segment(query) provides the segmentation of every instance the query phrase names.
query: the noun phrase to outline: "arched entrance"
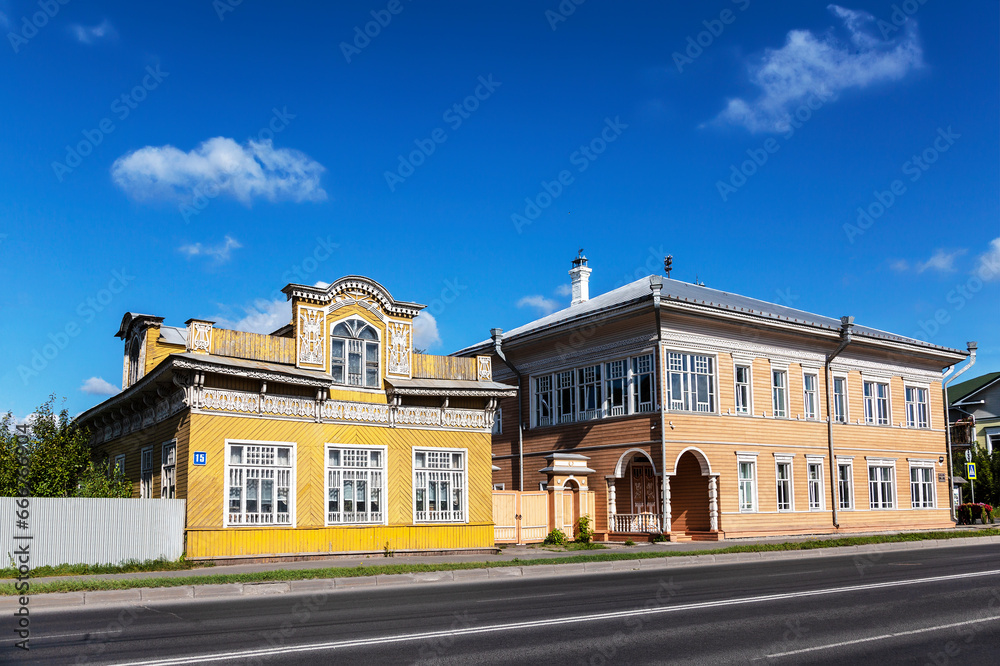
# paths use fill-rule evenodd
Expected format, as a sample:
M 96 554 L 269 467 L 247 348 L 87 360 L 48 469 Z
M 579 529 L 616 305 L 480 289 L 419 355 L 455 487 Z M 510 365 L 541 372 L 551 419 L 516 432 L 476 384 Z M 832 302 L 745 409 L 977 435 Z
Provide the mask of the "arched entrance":
M 706 456 L 702 451 L 694 447 L 683 450 L 676 460 L 673 474 L 670 478 L 671 533 L 692 534 L 718 532 L 717 476 L 713 474 Z
M 609 515 L 610 531 L 624 533 L 642 533 L 659 532 L 660 515 L 660 480 L 649 454 L 641 449 L 632 449 L 622 454 L 615 468 L 615 475 L 608 478 L 609 486 Z
M 576 525 L 580 515 L 580 487 L 576 480 L 571 478 L 566 480 L 561 490 L 561 496 L 560 500 L 562 504 L 561 508 L 562 524 L 561 529 L 571 540 L 575 535 Z

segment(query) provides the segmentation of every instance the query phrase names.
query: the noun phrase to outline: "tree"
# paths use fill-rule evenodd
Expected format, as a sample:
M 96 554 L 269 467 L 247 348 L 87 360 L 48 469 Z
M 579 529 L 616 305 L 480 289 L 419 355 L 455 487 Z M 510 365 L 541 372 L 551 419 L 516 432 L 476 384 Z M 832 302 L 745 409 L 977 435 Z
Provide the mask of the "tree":
M 1000 505 L 1000 449 L 993 450 L 992 455 L 988 454 L 985 448 L 980 446 L 972 446 L 972 462 L 976 463 L 977 478 L 969 484 L 975 483 L 975 498 L 977 503 L 986 503 L 996 507 Z M 967 478 L 966 461 L 964 456 L 957 456 L 952 458 L 955 466 L 954 473 L 957 477 Z M 972 502 L 972 497 L 970 486 L 963 486 L 963 502 Z

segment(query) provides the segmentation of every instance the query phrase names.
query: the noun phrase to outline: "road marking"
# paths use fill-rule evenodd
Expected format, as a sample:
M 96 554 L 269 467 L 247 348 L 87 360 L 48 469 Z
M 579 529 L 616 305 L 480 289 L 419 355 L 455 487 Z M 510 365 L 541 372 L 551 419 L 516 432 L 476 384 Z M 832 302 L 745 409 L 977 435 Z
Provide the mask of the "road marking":
M 500 624 L 381 637 L 268 648 L 252 649 L 141 661 L 121 662 L 133 666 L 175 666 L 298 653 L 418 641 L 430 639 L 480 634 L 563 625 L 639 616 L 740 605 L 744 605 L 812 596 L 820 596 L 859 591 L 889 588 L 1000 575 L 1000 569 L 978 572 L 966 573 L 880 583 L 874 583 L 816 590 L 765 595 L 736 599 L 689 603 L 680 605 L 598 613 L 576 616 Z
M 477 600 L 476 603 L 488 603 L 502 601 L 507 601 L 529 599 L 533 599 L 562 596 L 565 596 L 565 593 L 551 593 L 553 594 L 537 595 L 532 595 L 513 597 L 494 598 L 488 599 Z
M 975 624 L 1000 620 L 999 616 L 974 620 L 967 620 L 943 625 L 887 634 L 871 637 L 846 641 L 780 653 L 770 654 L 765 658 L 778 658 L 810 652 L 835 648 L 875 641 L 948 629 Z

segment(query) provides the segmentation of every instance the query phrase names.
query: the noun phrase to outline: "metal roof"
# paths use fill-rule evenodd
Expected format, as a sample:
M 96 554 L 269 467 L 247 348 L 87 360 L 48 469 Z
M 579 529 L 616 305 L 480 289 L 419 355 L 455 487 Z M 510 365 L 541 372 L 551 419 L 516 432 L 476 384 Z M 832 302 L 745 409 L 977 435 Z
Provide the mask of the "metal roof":
M 160 325 L 160 341 L 166 344 L 187 345 L 187 333 L 188 329 L 186 327 L 164 326 Z
M 498 393 L 508 397 L 516 395 L 517 387 L 502 383 L 490 381 L 484 381 L 449 379 L 431 379 L 427 378 L 415 379 L 407 379 L 386 377 L 386 381 L 392 388 L 389 392 L 432 394 L 445 394 L 451 391 L 470 391 L 492 393 Z
M 1000 372 L 994 372 L 982 375 L 948 387 L 948 398 L 950 403 L 954 403 L 976 392 L 997 380 L 1000 376 Z

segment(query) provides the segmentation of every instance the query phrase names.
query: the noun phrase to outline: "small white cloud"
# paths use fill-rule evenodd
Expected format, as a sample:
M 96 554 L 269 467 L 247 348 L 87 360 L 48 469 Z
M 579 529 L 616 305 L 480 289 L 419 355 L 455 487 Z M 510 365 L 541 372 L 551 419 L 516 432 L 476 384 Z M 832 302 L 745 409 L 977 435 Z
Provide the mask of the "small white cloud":
M 977 266 L 975 272 L 978 277 L 985 282 L 1000 279 L 1000 236 L 991 241 L 986 252 L 979 256 Z
M 561 308 L 561 305 L 556 301 L 541 295 L 530 295 L 521 298 L 516 304 L 518 308 L 530 307 L 536 309 L 541 315 L 547 315 Z
M 120 390 L 119 388 L 100 377 L 95 376 L 88 379 L 81 385 L 80 390 L 86 394 L 104 396 L 110 396 L 118 394 Z
M 965 254 L 967 250 L 961 249 L 950 251 L 942 249 L 937 249 L 931 257 L 926 262 L 918 262 L 915 267 L 918 273 L 923 273 L 928 270 L 932 270 L 940 272 L 951 272 L 955 270 L 954 263 L 957 258 Z
M 320 175 L 326 170 L 323 166 L 300 151 L 274 148 L 271 141 L 249 141 L 242 146 L 231 138 L 218 137 L 207 140 L 189 152 L 184 152 L 170 145 L 145 147 L 118 158 L 111 167 L 112 180 L 127 194 L 139 200 L 157 198 L 190 201 L 196 196 L 207 197 L 226 195 L 248 205 L 258 196 L 270 201 L 288 200 L 296 202 L 326 200 L 327 194 L 320 185 Z
M 91 27 L 84 26 L 79 24 L 71 24 L 69 28 L 71 32 L 80 43 L 89 45 L 103 39 L 114 39 L 118 36 L 116 31 L 109 21 L 106 19 L 99 24 Z
M 413 321 L 413 347 L 426 350 L 434 348 L 441 344 L 441 339 L 439 334 L 436 320 L 432 314 L 422 310 Z
M 907 272 L 910 268 L 909 264 L 906 260 L 900 259 L 891 262 L 889 266 L 891 270 L 898 272 Z
M 205 256 L 213 259 L 218 263 L 222 263 L 228 261 L 231 257 L 232 250 L 243 247 L 237 240 L 226 234 L 222 243 L 212 246 L 204 245 L 199 242 L 192 244 L 183 245 L 177 249 L 189 258 L 200 256 Z
M 322 281 L 317 281 L 313 286 L 317 288 L 324 288 L 329 287 L 330 283 Z
M 221 328 L 251 332 L 269 334 L 291 322 L 291 303 L 283 296 L 274 300 L 262 299 L 256 299 L 250 306 L 240 306 L 243 316 L 235 320 L 220 316 L 215 316 L 216 326 Z
M 564 283 L 558 286 L 556 290 L 557 295 L 565 297 L 572 295 L 572 285 Z
M 838 39 L 831 33 L 818 36 L 807 30 L 793 30 L 788 33 L 785 45 L 778 49 L 766 49 L 759 62 L 751 66 L 750 82 L 762 90 L 755 100 L 731 99 L 715 120 L 745 127 L 752 132 L 785 132 L 789 130 L 793 112 L 806 101 L 813 102 L 813 95 L 824 101 L 835 100 L 842 91 L 901 79 L 912 70 L 923 66 L 922 51 L 915 21 L 907 20 L 900 34 L 889 41 L 875 32 L 876 19 L 868 12 L 851 10 L 831 4 L 827 8 L 843 22 L 849 42 Z

